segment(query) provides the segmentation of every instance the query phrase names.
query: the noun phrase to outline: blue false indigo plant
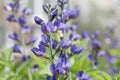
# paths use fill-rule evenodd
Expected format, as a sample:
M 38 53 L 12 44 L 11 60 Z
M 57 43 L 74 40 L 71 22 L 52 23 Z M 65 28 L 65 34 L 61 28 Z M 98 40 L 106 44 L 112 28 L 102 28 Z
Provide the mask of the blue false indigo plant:
M 101 42 L 96 38 L 100 35 L 100 31 L 98 30 L 97 30 L 92 34 L 91 34 L 87 31 L 86 30 L 82 32 L 82 38 L 88 38 L 91 40 L 89 42 L 91 47 L 90 51 L 91 53 L 88 57 L 89 60 L 93 67 L 93 68 L 97 68 L 98 66 L 98 58 L 99 56 L 103 56 L 105 52 L 102 50 L 102 46 Z
M 119 40 L 120 40 L 118 36 L 115 36 L 115 31 L 116 27 L 112 26 L 113 27 L 109 26 L 108 28 L 107 26 L 107 31 L 104 35 L 104 39 L 107 46 L 106 53 L 106 60 L 109 64 L 110 68 L 108 69 L 108 73 L 112 75 L 116 73 L 118 73 L 119 69 L 119 68 L 115 66 L 117 61 L 117 59 L 118 61 L 120 57 L 118 55 L 112 54 L 116 52 L 113 51 L 117 51 L 117 48 L 118 50 L 120 46 L 119 45 Z
M 6 11 L 8 11 L 10 13 L 7 18 L 8 21 L 11 22 L 18 24 L 19 28 L 20 28 L 20 32 L 14 32 L 10 34 L 9 35 L 8 37 L 15 41 L 15 43 L 13 47 L 13 52 L 18 53 L 22 53 L 23 57 L 22 56 L 22 61 L 24 61 L 29 58 L 29 57 L 30 56 L 26 55 L 25 48 L 26 47 L 31 44 L 35 42 L 37 38 L 34 36 L 30 36 L 26 42 L 25 35 L 31 33 L 31 30 L 27 22 L 27 16 L 29 16 L 32 12 L 32 10 L 28 8 L 24 8 L 20 13 L 20 10 L 22 5 L 20 5 L 20 0 L 12 0 L 14 1 L 8 4 L 4 7 Z
M 70 78 L 71 76 L 69 75 L 70 71 L 70 69 L 72 65 L 70 62 L 70 58 L 75 55 L 77 55 L 84 51 L 84 48 L 80 47 L 76 44 L 73 42 L 76 41 L 81 37 L 80 35 L 76 33 L 75 28 L 78 28 L 76 26 L 79 26 L 78 23 L 74 23 L 75 27 L 74 25 L 72 27 L 68 25 L 69 21 L 75 18 L 79 15 L 80 10 L 78 6 L 76 6 L 72 11 L 70 8 L 67 4 L 68 2 L 68 0 L 58 0 L 56 5 L 54 6 L 53 6 L 49 4 L 43 4 L 43 9 L 47 15 L 48 17 L 48 21 L 46 22 L 42 19 L 40 17 L 36 16 L 34 18 L 35 23 L 39 25 L 41 29 L 42 33 L 41 38 L 42 38 L 37 47 L 32 48 L 31 50 L 36 56 L 41 57 L 47 59 L 51 62 L 50 69 L 51 74 L 52 72 L 52 76 L 48 76 L 47 75 L 46 80 L 59 80 L 61 75 L 64 75 L 64 79 L 66 80 Z M 78 80 L 77 78 L 82 77 L 78 75 L 76 78 Z M 81 80 L 88 79 L 83 77 Z M 57 8 L 59 7 L 61 10 L 61 11 Z M 83 74 L 80 75 L 84 75 L 84 72 Z M 69 35 L 69 36 L 67 35 L 68 33 Z M 49 48 L 49 52 L 48 50 Z

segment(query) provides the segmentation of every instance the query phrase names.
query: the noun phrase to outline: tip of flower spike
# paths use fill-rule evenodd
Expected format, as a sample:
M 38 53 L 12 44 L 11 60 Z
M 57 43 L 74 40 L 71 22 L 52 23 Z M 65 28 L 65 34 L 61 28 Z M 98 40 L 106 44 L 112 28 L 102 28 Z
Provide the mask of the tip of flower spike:
M 43 22 L 43 20 L 37 16 L 35 16 L 34 19 L 35 23 L 41 25 Z

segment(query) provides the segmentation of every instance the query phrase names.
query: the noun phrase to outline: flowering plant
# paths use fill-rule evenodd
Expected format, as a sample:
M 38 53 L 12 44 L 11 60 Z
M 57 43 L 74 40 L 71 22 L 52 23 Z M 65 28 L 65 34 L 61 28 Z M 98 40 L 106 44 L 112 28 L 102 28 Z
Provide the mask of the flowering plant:
M 40 40 L 38 45 L 33 47 L 33 43 L 35 43 L 37 39 L 33 36 L 31 27 L 29 23 L 28 19 L 32 11 L 31 9 L 27 8 L 22 9 L 20 2 L 20 0 L 12 0 L 14 1 L 3 8 L 10 13 L 7 18 L 7 21 L 17 24 L 18 25 L 14 27 L 20 26 L 18 31 L 14 31 L 13 33 L 8 35 L 9 38 L 15 41 L 15 44 L 11 47 L 13 48 L 5 49 L 3 48 L 2 52 L 1 50 L 0 61 L 0 80 L 110 80 L 114 79 L 119 80 L 119 76 L 118 76 L 114 78 L 115 75 L 120 73 L 119 72 L 119 56 L 115 56 L 115 54 L 119 52 L 119 48 L 118 44 L 119 40 L 114 39 L 113 35 L 112 34 L 113 30 L 110 30 L 110 33 L 106 33 L 105 36 L 105 42 L 101 42 L 101 41 L 98 36 L 103 36 L 100 32 L 99 30 L 94 31 L 94 33 L 91 33 L 86 30 L 82 31 L 81 35 L 77 33 L 77 30 L 80 26 L 76 19 L 79 15 L 80 11 L 80 7 L 79 6 L 71 7 L 69 4 L 69 0 L 57 0 L 57 2 L 54 6 L 48 3 L 47 4 L 43 4 L 42 7 L 44 11 L 47 15 L 48 20 L 47 21 L 39 17 L 38 15 L 34 16 L 34 20 L 37 26 L 41 27 L 40 28 L 41 33 L 40 35 L 41 40 Z M 102 43 L 107 43 L 110 48 L 104 48 L 104 44 Z

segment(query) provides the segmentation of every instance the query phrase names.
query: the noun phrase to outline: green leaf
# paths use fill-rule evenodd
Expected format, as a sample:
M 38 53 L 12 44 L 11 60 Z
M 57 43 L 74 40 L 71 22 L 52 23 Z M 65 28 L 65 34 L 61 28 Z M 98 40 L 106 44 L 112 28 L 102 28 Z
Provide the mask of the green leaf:
M 87 51 L 85 51 L 81 53 L 77 56 L 77 60 L 78 59 L 81 61 L 85 59 L 87 59 L 87 58 L 90 53 Z
M 98 74 L 92 74 L 91 77 L 92 75 L 95 79 L 93 80 L 105 80 L 103 77 Z
M 10 48 L 4 49 L 3 47 L 2 52 L 2 57 L 4 57 L 5 61 L 10 61 L 11 54 L 12 52 L 12 48 Z
M 29 66 L 30 61 L 28 60 L 24 62 L 17 68 L 17 71 L 18 75 L 22 74 L 25 70 L 26 69 L 27 69 L 28 64 Z
M 80 40 L 79 45 L 84 47 L 88 44 L 89 40 L 89 38 L 85 38 L 85 39 Z
M 120 49 L 110 49 L 110 53 L 114 55 L 120 55 Z
M 103 71 L 101 73 L 103 77 L 107 80 L 112 80 L 112 79 L 109 74 Z

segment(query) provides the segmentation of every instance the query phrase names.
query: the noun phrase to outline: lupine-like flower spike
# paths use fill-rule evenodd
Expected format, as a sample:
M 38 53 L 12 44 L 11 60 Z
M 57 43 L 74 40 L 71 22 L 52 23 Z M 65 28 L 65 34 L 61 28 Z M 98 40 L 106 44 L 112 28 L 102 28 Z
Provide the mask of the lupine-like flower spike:
M 46 80 L 56 80 L 58 79 L 60 75 L 65 75 L 67 80 L 68 75 L 70 71 L 71 63 L 69 61 L 70 57 L 74 56 L 76 53 L 76 55 L 80 53 L 85 49 L 81 47 L 76 46 L 78 45 L 77 44 L 73 44 L 73 41 L 79 40 L 81 36 L 80 35 L 76 33 L 75 28 L 78 28 L 73 26 L 80 26 L 76 23 L 77 24 L 73 23 L 72 29 L 70 30 L 68 30 L 68 27 L 70 28 L 67 23 L 68 21 L 77 17 L 80 11 L 79 7 L 78 6 L 76 7 L 72 10 L 68 6 L 66 9 L 66 5 L 68 1 L 69 0 L 58 0 L 57 2 L 58 4 L 54 6 L 52 6 L 49 4 L 43 4 L 43 9 L 46 13 L 48 16 L 48 20 L 47 22 L 40 18 L 41 17 L 35 16 L 34 19 L 35 23 L 39 25 L 40 25 L 41 31 L 43 34 L 41 36 L 41 40 L 38 46 L 40 47 L 38 48 L 35 47 L 30 50 L 36 55 L 36 56 L 46 58 L 51 62 L 50 71 L 52 73 L 52 77 L 47 75 Z M 57 5 L 61 8 L 61 12 L 57 12 L 59 11 Z M 46 48 L 48 48 L 50 53 L 46 52 Z M 71 35 L 68 37 L 66 37 L 66 33 L 67 34 Z M 56 57 L 57 59 L 57 60 L 55 59 Z M 68 31 L 67 33 L 67 29 Z M 57 34 L 57 38 L 56 36 Z M 69 51 L 70 49 L 70 53 Z
M 100 33 L 100 32 L 101 31 L 97 30 L 92 34 L 91 35 L 88 31 L 84 30 L 82 33 L 82 38 L 89 38 L 90 39 L 89 43 L 90 41 L 90 46 L 92 46 L 91 49 L 91 53 L 88 57 L 89 61 L 91 62 L 93 67 L 96 68 L 97 68 L 99 63 L 98 62 L 98 57 L 105 55 L 105 51 L 101 49 L 103 48 L 101 48 L 102 46 L 101 42 L 96 38 L 99 37 Z
M 28 59 L 29 58 L 25 56 L 28 56 L 24 54 L 27 54 L 24 52 L 26 51 L 22 49 L 28 46 L 28 45 L 35 42 L 36 40 L 36 38 L 32 36 L 26 40 L 25 41 L 24 36 L 26 33 L 30 33 L 31 31 L 31 30 L 27 23 L 27 16 L 31 14 L 32 12 L 32 10 L 28 8 L 24 8 L 19 14 L 19 9 L 21 8 L 20 1 L 21 0 L 12 0 L 14 1 L 8 4 L 4 7 L 6 11 L 10 12 L 10 13 L 7 18 L 8 21 L 10 22 L 14 22 L 18 24 L 20 28 L 20 34 L 18 34 L 19 32 L 18 33 L 14 32 L 11 34 L 10 33 L 8 37 L 16 41 L 16 44 L 11 48 L 13 48 L 13 52 L 19 53 L 23 54 L 22 59 L 22 61 L 24 61 Z

